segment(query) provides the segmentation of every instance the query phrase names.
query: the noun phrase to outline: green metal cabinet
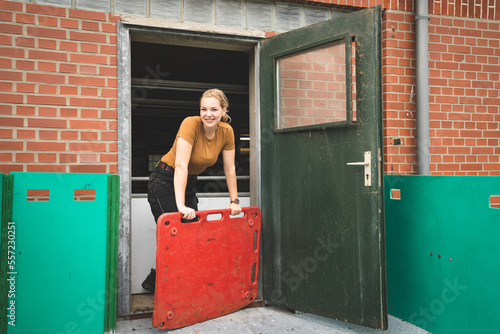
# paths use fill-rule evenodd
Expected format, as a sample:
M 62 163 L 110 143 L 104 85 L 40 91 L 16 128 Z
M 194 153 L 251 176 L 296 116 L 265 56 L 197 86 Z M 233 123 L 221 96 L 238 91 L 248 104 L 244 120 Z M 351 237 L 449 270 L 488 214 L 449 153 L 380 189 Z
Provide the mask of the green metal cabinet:
M 104 333 L 113 331 L 116 326 L 116 286 L 118 206 L 118 176 L 106 174 L 30 173 L 13 173 L 4 176 L 1 257 L 1 282 L 8 282 L 0 291 L 2 303 L 0 333 Z

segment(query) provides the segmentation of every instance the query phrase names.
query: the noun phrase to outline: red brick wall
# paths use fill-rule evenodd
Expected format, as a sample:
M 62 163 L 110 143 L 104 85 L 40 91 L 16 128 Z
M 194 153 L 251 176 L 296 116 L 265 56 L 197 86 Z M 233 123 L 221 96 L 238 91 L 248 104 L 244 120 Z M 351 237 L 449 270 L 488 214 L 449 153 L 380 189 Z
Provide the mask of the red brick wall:
M 10 1 L 0 1 L 0 172 L 20 171 L 31 172 L 117 172 L 117 76 L 116 21 L 118 17 L 114 15 Z
M 490 1 L 490 7 L 482 7 L 469 2 L 470 6 L 460 6 L 462 12 L 456 12 L 457 7 L 443 5 L 445 1 L 435 1 L 430 7 L 430 11 L 451 15 L 457 14 L 464 17 L 456 17 L 440 15 L 431 15 L 429 27 L 430 109 L 430 133 L 431 175 L 500 175 L 500 115 L 499 111 L 500 99 L 500 55 L 499 2 Z M 415 30 L 413 13 L 401 11 L 387 11 L 384 16 L 383 33 L 384 131 L 385 153 L 385 172 L 390 173 L 415 173 L 417 153 L 416 142 L 415 71 Z M 396 138 L 401 139 L 402 145 L 393 145 Z M 493 17 L 494 12 L 497 20 L 485 19 Z M 479 5 L 487 2 L 474 1 Z

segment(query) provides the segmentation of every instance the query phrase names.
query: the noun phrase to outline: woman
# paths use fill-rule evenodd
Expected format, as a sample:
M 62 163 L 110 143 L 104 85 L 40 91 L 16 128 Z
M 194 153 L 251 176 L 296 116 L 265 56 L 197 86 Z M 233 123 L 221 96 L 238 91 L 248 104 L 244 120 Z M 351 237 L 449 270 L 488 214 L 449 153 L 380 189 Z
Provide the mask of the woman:
M 150 176 L 148 184 L 148 199 L 156 223 L 161 214 L 168 212 L 180 212 L 183 219 L 191 220 L 196 217 L 195 212 L 198 206 L 198 200 L 196 196 L 196 177 L 207 168 L 215 164 L 220 153 L 222 152 L 224 171 L 230 198 L 230 203 L 228 207 L 231 211 L 231 215 L 236 215 L 242 212 L 237 195 L 237 187 L 235 167 L 235 144 L 233 128 L 228 124 L 230 119 L 227 114 L 229 105 L 228 100 L 224 93 L 218 89 L 211 89 L 203 93 L 200 102 L 200 116 L 188 117 L 182 122 L 173 145 L 169 152 L 163 156 Z M 154 268 L 142 284 L 146 290 L 154 291 L 155 279 L 155 271 Z

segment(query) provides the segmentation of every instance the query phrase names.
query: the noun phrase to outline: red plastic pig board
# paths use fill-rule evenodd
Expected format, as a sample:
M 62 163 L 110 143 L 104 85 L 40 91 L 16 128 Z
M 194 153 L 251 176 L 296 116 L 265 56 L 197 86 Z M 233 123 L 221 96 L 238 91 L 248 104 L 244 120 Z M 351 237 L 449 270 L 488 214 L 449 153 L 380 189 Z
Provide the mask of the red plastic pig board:
M 243 217 L 231 218 L 229 209 L 222 210 L 200 211 L 196 213 L 199 218 L 197 222 L 182 223 L 180 213 L 168 213 L 160 216 L 157 227 L 156 284 L 153 317 L 153 326 L 162 329 L 173 329 L 190 325 L 214 318 L 236 311 L 250 304 L 257 297 L 257 278 L 258 274 L 261 219 L 260 209 L 256 207 L 243 208 Z

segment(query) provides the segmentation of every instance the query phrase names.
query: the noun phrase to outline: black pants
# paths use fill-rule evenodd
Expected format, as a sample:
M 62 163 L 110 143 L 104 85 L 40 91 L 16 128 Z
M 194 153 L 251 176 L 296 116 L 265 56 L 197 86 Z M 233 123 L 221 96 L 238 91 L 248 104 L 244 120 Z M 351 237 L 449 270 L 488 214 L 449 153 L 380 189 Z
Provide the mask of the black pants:
M 155 167 L 149 178 L 148 185 L 148 200 L 156 223 L 159 217 L 164 213 L 173 212 L 178 212 L 175 197 L 173 178 L 174 178 L 174 172 L 167 171 L 159 167 Z M 185 205 L 197 211 L 198 209 L 198 199 L 196 196 L 196 177 L 188 176 L 185 194 Z

